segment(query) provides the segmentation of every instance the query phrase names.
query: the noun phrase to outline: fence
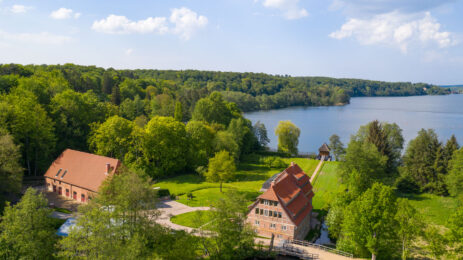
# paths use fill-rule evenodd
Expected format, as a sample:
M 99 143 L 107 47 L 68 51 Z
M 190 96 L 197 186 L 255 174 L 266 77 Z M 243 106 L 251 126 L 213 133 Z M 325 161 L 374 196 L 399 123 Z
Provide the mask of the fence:
M 285 243 L 288 243 L 303 246 L 315 248 L 328 252 L 340 255 L 351 258 L 353 258 L 353 254 L 325 246 L 308 242 L 307 241 L 295 240 L 290 240 Z

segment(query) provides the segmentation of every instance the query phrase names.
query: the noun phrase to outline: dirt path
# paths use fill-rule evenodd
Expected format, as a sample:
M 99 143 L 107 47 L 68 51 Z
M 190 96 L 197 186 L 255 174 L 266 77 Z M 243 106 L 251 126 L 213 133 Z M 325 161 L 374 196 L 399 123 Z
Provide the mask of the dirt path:
M 157 223 L 171 228 L 175 230 L 183 230 L 191 233 L 194 229 L 193 228 L 180 225 L 171 222 L 170 217 L 174 216 L 189 212 L 201 210 L 209 210 L 211 207 L 190 207 L 181 203 L 171 200 L 165 200 L 167 201 L 162 201 L 157 204 L 157 208 L 160 213 L 156 220 Z
M 316 168 L 310 179 L 311 184 L 313 185 L 315 183 L 313 183 L 316 177 L 320 171 L 322 166 L 324 162 L 325 157 L 323 156 L 322 156 L 319 163 Z

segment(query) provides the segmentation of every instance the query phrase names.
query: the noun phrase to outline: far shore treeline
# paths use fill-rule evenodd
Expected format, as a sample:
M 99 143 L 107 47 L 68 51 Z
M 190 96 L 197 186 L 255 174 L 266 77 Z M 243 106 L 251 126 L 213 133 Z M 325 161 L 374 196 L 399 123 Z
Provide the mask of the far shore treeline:
M 317 77 L 297 77 L 270 75 L 259 73 L 242 73 L 199 71 L 119 70 L 69 64 L 61 65 L 30 65 L 6 64 L 0 66 L 0 130 L 12 136 L 22 155 L 22 165 L 27 175 L 41 176 L 54 158 L 67 148 L 81 150 L 119 158 L 125 163 L 157 177 L 169 175 L 189 169 L 194 171 L 201 166 L 206 166 L 207 161 L 216 151 L 227 150 L 236 158 L 259 148 L 259 133 L 263 125 L 252 126 L 250 121 L 243 118 L 241 112 L 262 109 L 282 108 L 292 106 L 313 106 L 346 104 L 352 96 L 394 96 L 440 94 L 449 94 L 449 89 L 422 83 L 395 83 L 350 79 L 340 79 Z M 198 158 L 190 158 L 192 149 L 196 152 Z M 169 158 L 181 158 L 175 162 Z

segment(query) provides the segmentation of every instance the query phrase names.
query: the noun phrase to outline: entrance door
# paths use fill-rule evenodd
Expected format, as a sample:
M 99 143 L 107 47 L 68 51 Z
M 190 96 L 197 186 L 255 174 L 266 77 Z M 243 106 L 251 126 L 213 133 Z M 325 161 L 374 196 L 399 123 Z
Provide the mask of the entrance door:
M 69 189 L 66 189 L 66 197 L 69 197 L 70 196 L 69 191 Z
M 83 194 L 81 194 L 81 202 L 85 202 L 85 195 Z
M 58 190 L 58 194 L 61 195 L 62 195 L 62 187 L 59 187 Z
M 77 192 L 73 192 L 73 199 L 76 200 L 77 200 Z
M 53 192 L 56 192 L 57 188 L 56 185 L 53 185 Z

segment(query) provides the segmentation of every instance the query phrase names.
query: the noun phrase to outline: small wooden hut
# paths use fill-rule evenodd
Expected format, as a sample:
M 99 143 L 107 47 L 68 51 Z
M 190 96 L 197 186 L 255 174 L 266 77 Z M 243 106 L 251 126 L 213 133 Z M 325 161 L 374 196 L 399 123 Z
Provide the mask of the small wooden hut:
M 330 156 L 330 150 L 329 146 L 325 143 L 319 148 L 319 157 L 325 156 L 325 158 L 331 157 Z

